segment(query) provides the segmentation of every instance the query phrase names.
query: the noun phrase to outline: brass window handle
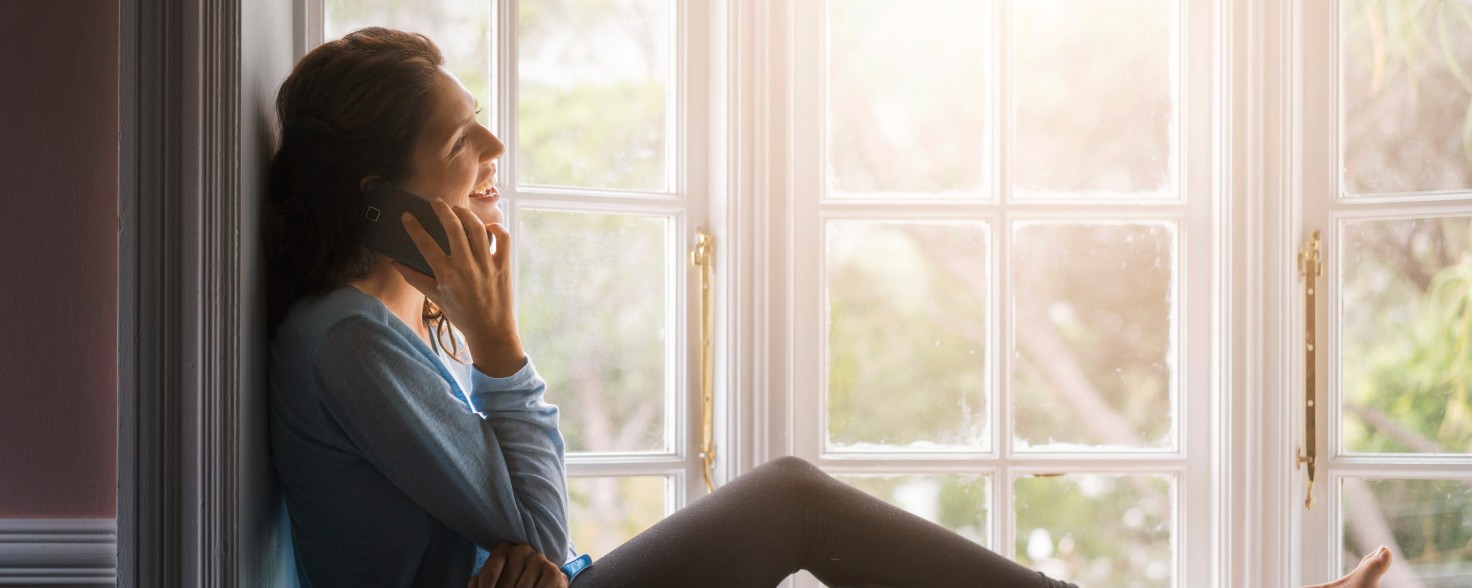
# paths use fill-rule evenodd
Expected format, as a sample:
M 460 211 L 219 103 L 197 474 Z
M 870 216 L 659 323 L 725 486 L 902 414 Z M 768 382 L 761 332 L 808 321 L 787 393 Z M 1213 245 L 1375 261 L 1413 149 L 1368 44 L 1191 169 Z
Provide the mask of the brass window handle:
M 1304 447 L 1299 448 L 1295 453 L 1296 470 L 1307 466 L 1307 494 L 1304 505 L 1307 510 L 1315 505 L 1313 490 L 1315 479 L 1316 453 L 1316 302 L 1317 278 L 1323 276 L 1323 264 L 1321 260 L 1321 232 L 1316 230 L 1304 244 L 1298 255 L 1298 266 L 1300 277 L 1305 281 L 1305 381 L 1304 385 L 1305 409 L 1305 430 Z
M 696 237 L 696 244 L 690 255 L 692 265 L 700 269 L 700 357 L 701 371 L 700 378 L 702 431 L 699 455 L 703 465 L 702 472 L 708 493 L 714 490 L 712 474 L 715 457 L 715 448 L 713 442 L 713 317 L 712 270 L 714 255 L 713 238 L 703 230 L 698 230 Z

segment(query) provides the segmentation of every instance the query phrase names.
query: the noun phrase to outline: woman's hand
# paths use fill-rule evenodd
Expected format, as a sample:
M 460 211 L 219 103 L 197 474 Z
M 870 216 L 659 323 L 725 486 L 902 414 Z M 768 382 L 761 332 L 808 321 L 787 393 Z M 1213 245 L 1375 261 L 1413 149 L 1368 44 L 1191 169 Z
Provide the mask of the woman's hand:
M 568 588 L 568 583 L 566 576 L 557 565 L 551 562 L 529 545 L 501 543 L 490 554 L 478 576 L 470 580 L 467 588 Z
M 477 368 L 491 377 L 505 377 L 515 374 L 526 363 L 515 321 L 509 263 L 510 239 L 505 227 L 499 224 L 483 224 L 468 208 L 450 205 L 438 200 L 432 202 L 432 207 L 447 233 L 450 249 L 447 255 L 411 214 L 404 213 L 403 220 L 406 230 L 435 274 L 433 278 L 396 262 L 392 263 L 407 282 L 437 304 L 449 319 L 463 333 Z M 495 237 L 496 251 L 491 250 L 491 236 Z

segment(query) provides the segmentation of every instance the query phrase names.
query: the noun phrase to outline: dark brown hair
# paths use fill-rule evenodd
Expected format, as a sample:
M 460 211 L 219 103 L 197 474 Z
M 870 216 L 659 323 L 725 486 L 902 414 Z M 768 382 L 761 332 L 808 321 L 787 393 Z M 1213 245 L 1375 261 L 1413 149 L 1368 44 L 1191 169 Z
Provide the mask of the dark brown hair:
M 307 294 L 320 294 L 367 274 L 377 255 L 362 245 L 367 226 L 362 214 L 361 179 L 375 175 L 395 183 L 413 175 L 411 151 L 429 113 L 423 106 L 444 61 L 439 48 L 424 35 L 370 26 L 315 48 L 297 63 L 276 96 L 276 112 L 281 130 L 281 142 L 271 161 L 263 238 L 266 256 L 268 323 L 272 334 L 295 299 Z M 423 319 L 433 321 L 441 339 L 448 325 L 437 307 L 427 300 Z

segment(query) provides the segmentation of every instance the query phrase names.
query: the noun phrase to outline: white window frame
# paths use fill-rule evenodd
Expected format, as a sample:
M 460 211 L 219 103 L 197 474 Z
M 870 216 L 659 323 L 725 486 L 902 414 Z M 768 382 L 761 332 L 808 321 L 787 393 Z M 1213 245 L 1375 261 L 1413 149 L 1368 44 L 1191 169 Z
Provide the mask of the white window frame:
M 252 585 L 261 577 L 289 578 L 290 560 L 267 483 L 269 467 L 254 429 L 265 425 L 257 406 L 261 383 L 246 369 L 193 373 L 185 367 L 206 354 L 242 367 L 255 365 L 254 334 L 230 342 L 175 338 L 197 330 L 200 320 L 252 322 L 253 267 L 247 260 L 253 237 L 215 226 L 194 212 L 203 202 L 217 210 L 247 210 L 254 201 L 233 170 L 258 144 L 257 128 L 242 128 L 238 106 L 251 113 L 274 88 L 248 69 L 261 63 L 280 69 L 291 64 L 237 54 L 246 43 L 294 40 L 297 56 L 320 40 L 309 33 L 321 30 L 317 0 L 277 0 L 269 9 L 290 17 L 242 25 L 239 1 L 168 3 L 155 0 L 127 0 L 121 5 L 120 304 L 118 579 L 123 586 L 188 581 L 216 585 Z M 1219 87 L 1211 120 L 1221 139 L 1211 171 L 1223 246 L 1211 270 L 1221 283 L 1212 317 L 1223 336 L 1214 340 L 1213 409 L 1218 420 L 1215 488 L 1213 586 L 1293 586 L 1302 579 L 1302 473 L 1293 469 L 1292 451 L 1301 436 L 1294 384 L 1301 381 L 1295 344 L 1300 316 L 1294 264 L 1303 191 L 1303 0 L 1216 0 L 1214 33 L 1220 48 L 1212 73 Z M 767 262 L 792 242 L 792 229 L 777 223 L 794 188 L 787 169 L 792 137 L 769 130 L 788 128 L 793 68 L 782 57 L 793 44 L 789 0 L 710 0 L 710 63 L 723 69 L 710 80 L 710 225 L 717 239 L 717 478 L 724 481 L 773 457 L 793 453 L 794 421 L 785 400 L 792 389 L 789 285 L 783 268 Z M 205 243 L 235 262 L 217 282 L 190 271 Z M 209 127 L 220 154 L 178 149 Z M 198 413 L 205 396 L 246 411 Z M 184 249 L 155 239 L 159 230 L 187 239 Z M 210 445 L 163 443 L 163 439 L 202 438 Z M 201 299 L 219 300 L 219 305 L 203 308 Z M 163 464 L 193 464 L 184 471 Z M 171 163 L 161 168 L 151 153 Z
M 1293 112 L 1286 130 L 1294 135 L 1293 213 L 1286 229 L 1288 256 L 1316 229 L 1322 232 L 1324 268 L 1320 282 L 1317 321 L 1321 352 L 1317 356 L 1317 476 L 1312 490 L 1317 504 L 1310 510 L 1301 506 L 1308 492 L 1306 474 L 1294 468 L 1289 503 L 1294 506 L 1293 578 L 1301 583 L 1326 582 L 1341 575 L 1346 563 L 1341 545 L 1341 480 L 1350 477 L 1432 480 L 1467 480 L 1472 457 L 1454 454 L 1352 454 L 1345 451 L 1340 413 L 1343 403 L 1341 376 L 1340 286 L 1344 260 L 1343 223 L 1350 220 L 1472 215 L 1472 189 L 1419 193 L 1415 195 L 1379 194 L 1346 198 L 1339 161 L 1344 149 L 1342 73 L 1341 3 L 1295 0 L 1286 30 L 1294 37 L 1283 48 L 1292 52 L 1284 56 L 1293 82 L 1288 100 Z M 1290 448 L 1279 452 L 1288 457 L 1304 440 L 1303 359 L 1300 350 L 1304 334 L 1303 285 L 1297 281 L 1296 267 L 1289 266 L 1287 277 L 1291 277 L 1278 294 L 1291 301 L 1293 331 L 1281 346 L 1297 359 L 1281 396 L 1288 403 Z
M 823 3 L 794 0 L 762 0 L 750 11 L 763 22 L 770 53 L 762 54 L 771 85 L 754 89 L 771 102 L 763 116 L 771 138 L 760 145 L 771 157 L 764 165 L 770 189 L 761 193 L 768 226 L 783 231 L 746 246 L 764 248 L 767 267 L 760 290 L 768 296 L 760 304 L 768 317 L 766 349 L 773 350 L 766 358 L 767 456 L 789 454 L 822 459 L 814 437 L 802 424 L 817 422 L 822 390 L 807 368 L 821 356 L 791 357 L 798 349 L 815 349 L 813 329 L 801 327 L 802 321 L 821 320 L 822 309 L 810 306 L 799 294 L 798 276 L 817 275 L 816 257 L 802 258 L 800 252 L 822 249 L 811 226 L 796 226 L 790 219 L 803 205 L 796 196 L 823 186 L 801 170 L 821 169 L 810 146 L 823 138 L 802 135 L 801 124 L 809 112 L 798 112 L 795 93 L 808 91 L 801 83 L 821 76 L 815 64 L 798 63 L 804 45 L 822 42 L 799 29 L 803 18 L 812 19 Z M 1210 574 L 1216 586 L 1232 585 L 1239 558 L 1229 552 L 1234 543 L 1233 481 L 1223 455 L 1233 438 L 1242 438 L 1232 428 L 1233 411 L 1226 401 L 1235 382 L 1224 376 L 1232 373 L 1231 310 L 1224 296 L 1190 303 L 1194 324 L 1212 324 L 1219 337 L 1193 340 L 1191 346 L 1211 352 L 1190 356 L 1182 336 L 1182 364 L 1192 363 L 1193 383 L 1182 382 L 1177 393 L 1183 415 L 1189 409 L 1207 429 L 1177 439 L 1180 452 L 1204 445 L 1223 449 L 1215 455 L 1196 454 L 1196 460 L 1210 461 L 1187 476 L 1188 463 L 1179 472 L 1177 513 L 1210 511 L 1206 525 L 1179 525 L 1177 537 L 1190 537 L 1200 553 L 1177 553 L 1175 575 L 1182 586 Z M 1198 129 L 1191 144 L 1181 146 L 1182 153 L 1212 153 L 1210 165 L 1178 166 L 1176 185 L 1195 194 L 1211 194 L 1216 218 L 1214 253 L 1197 255 L 1203 266 L 1177 274 L 1181 291 L 1188 291 L 1188 280 L 1212 280 L 1228 292 L 1234 282 L 1232 251 L 1239 234 L 1231 230 L 1231 211 L 1239 206 L 1230 190 L 1228 122 L 1225 98 L 1218 96 L 1211 111 L 1185 109 L 1191 94 L 1229 87 L 1227 54 L 1236 44 L 1228 32 L 1236 7 L 1226 0 L 1202 3 L 1181 17 L 1183 37 L 1198 40 L 1192 51 L 1207 51 L 1211 67 L 1204 71 L 1181 68 L 1179 97 L 1180 123 Z M 1100 463 L 1068 460 L 1067 455 L 1028 456 L 1032 465 L 1019 471 L 1042 471 L 1056 467 L 1071 471 L 1099 470 Z M 857 468 L 890 471 L 937 471 L 936 462 L 898 457 Z M 1165 208 L 1109 205 L 1093 207 L 1115 217 L 1137 215 L 1143 218 L 1182 217 L 1179 233 L 1187 230 L 1184 215 L 1149 212 Z M 1124 472 L 1160 467 L 1158 455 L 1141 455 L 1106 469 Z M 992 510 L 993 544 L 1010 556 L 1010 527 Z M 993 501 L 1010 493 L 1012 477 L 993 477 Z M 1200 384 L 1211 387 L 1210 399 L 1189 400 L 1187 392 Z M 1011 232 L 1008 226 L 992 222 L 994 244 Z M 1180 489 L 1190 486 L 1195 500 L 1187 505 Z M 991 367 L 993 382 L 1001 378 L 1001 361 Z M 1006 444 L 1006 418 L 1002 418 L 998 439 Z M 940 469 L 966 467 L 964 458 Z M 755 53 L 758 49 L 737 46 L 740 53 Z
M 519 0 L 487 0 L 496 3 L 495 36 L 498 42 L 495 53 L 496 126 L 509 151 L 500 168 L 508 227 L 516 227 L 522 209 L 665 215 L 673 220 L 665 244 L 671 258 L 666 292 L 672 342 L 667 348 L 666 363 L 672 369 L 665 384 L 670 390 L 666 399 L 666 432 L 671 444 L 669 453 L 633 453 L 567 454 L 568 478 L 602 476 L 661 476 L 669 479 L 665 501 L 665 514 L 674 512 L 705 492 L 700 461 L 694 442 L 700 435 L 699 366 L 699 335 L 690 330 L 699 326 L 698 274 L 690 269 L 687 253 L 693 245 L 695 230 L 706 224 L 710 184 L 707 130 L 711 127 L 707 83 L 693 76 L 691 64 L 711 63 L 709 35 L 691 35 L 690 31 L 710 26 L 708 8 L 704 3 L 673 2 L 670 75 L 671 115 L 665 130 L 671 145 L 667 154 L 668 192 L 639 192 L 544 186 L 524 187 L 517 184 L 519 160 L 516 156 L 518 141 L 516 74 L 518 65 L 516 20 Z

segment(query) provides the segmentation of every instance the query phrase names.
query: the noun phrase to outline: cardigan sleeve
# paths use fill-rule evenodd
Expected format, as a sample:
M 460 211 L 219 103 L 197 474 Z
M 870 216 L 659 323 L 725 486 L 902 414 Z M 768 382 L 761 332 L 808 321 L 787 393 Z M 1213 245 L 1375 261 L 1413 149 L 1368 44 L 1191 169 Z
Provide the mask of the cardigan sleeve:
M 360 315 L 343 319 L 328 330 L 314 356 L 323 405 L 363 457 L 427 513 L 487 550 L 502 542 L 527 543 L 555 562 L 569 553 L 564 447 L 558 424 L 558 408 L 543 401 L 545 384 L 529 361 L 514 375 L 496 379 L 475 371 L 470 400 L 484 416 L 466 411 L 436 367 L 390 326 Z M 372 505 L 365 505 L 364 516 L 371 516 Z

